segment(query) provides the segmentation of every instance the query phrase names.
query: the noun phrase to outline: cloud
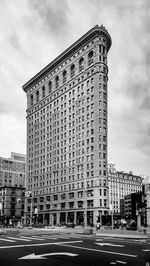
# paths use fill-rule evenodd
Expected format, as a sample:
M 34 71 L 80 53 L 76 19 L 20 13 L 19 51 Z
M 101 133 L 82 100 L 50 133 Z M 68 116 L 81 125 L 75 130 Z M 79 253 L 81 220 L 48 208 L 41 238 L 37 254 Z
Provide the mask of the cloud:
M 37 0 L 19 0 L 13 1 L 9 0 L 7 1 L 0 1 L 0 62 L 0 119 L 2 130 L 0 133 L 2 155 L 9 151 L 11 152 L 16 146 L 16 151 L 23 153 L 21 150 L 25 150 L 26 129 L 25 124 L 26 96 L 21 87 L 26 82 L 87 31 L 97 24 L 103 24 L 108 30 L 112 38 L 112 46 L 108 54 L 109 76 L 108 88 L 109 102 L 109 158 L 113 159 L 121 170 L 133 170 L 133 172 L 149 174 L 149 170 L 150 130 L 150 88 L 149 90 L 150 78 L 149 74 L 150 68 L 150 47 L 149 22 L 150 16 L 148 11 L 150 7 L 150 0 L 115 0 L 117 1 L 109 0 L 47 0 L 43 1 Z

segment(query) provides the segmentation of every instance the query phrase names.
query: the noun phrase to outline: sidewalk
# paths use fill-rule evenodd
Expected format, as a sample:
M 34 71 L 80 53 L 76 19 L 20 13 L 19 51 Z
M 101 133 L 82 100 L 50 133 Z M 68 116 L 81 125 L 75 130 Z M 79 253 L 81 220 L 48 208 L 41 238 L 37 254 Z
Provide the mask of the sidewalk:
M 82 227 L 69 228 L 63 227 L 51 227 L 47 228 L 21 228 L 23 229 L 15 228 L 10 228 L 0 229 L 0 235 L 17 236 L 28 236 L 45 234 L 52 235 L 65 233 L 66 234 L 83 234 L 84 232 Z M 139 239 L 145 239 L 150 238 L 150 232 L 149 232 L 146 234 L 144 234 L 144 232 L 135 231 L 121 230 L 111 230 L 101 229 L 97 231 L 95 230 L 97 229 L 93 228 L 91 236 L 103 236 L 120 238 Z

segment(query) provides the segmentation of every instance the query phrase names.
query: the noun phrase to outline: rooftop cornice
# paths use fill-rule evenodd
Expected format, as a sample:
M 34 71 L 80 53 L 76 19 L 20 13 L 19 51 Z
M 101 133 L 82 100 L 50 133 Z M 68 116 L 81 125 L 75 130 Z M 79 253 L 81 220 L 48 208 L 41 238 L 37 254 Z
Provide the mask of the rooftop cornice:
M 112 42 L 110 34 L 108 32 L 103 25 L 99 26 L 97 25 L 91 29 L 75 42 L 70 46 L 63 52 L 50 63 L 39 72 L 32 78 L 26 83 L 22 86 L 23 90 L 27 93 L 28 89 L 35 85 L 37 82 L 43 78 L 51 71 L 64 61 L 67 57 L 69 55 L 73 53 L 77 50 L 84 45 L 84 43 L 90 40 L 103 34 L 107 39 L 107 51 L 109 51 Z

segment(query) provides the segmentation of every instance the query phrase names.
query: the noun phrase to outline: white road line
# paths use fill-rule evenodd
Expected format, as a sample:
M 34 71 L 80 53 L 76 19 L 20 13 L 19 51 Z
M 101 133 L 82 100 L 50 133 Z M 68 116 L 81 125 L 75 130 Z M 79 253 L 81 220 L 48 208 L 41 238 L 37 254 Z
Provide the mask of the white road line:
M 33 246 L 31 247 L 38 246 L 43 246 L 50 245 L 65 244 L 77 243 L 81 243 L 84 241 L 67 241 L 65 242 L 51 242 L 47 243 L 33 244 L 35 243 L 29 244 L 16 245 L 8 246 L 0 246 L 0 249 L 17 248 L 16 247 L 18 248 L 21 247 L 29 247 Z M 16 241 L 11 241 L 14 242 Z
M 31 240 L 23 238 L 17 237 L 19 238 L 12 237 L 8 237 L 9 239 L 16 240 L 28 241 L 32 241 Z
M 124 253 L 110 252 L 112 251 L 101 250 L 97 249 L 87 248 L 76 246 L 69 245 L 61 243 L 62 244 L 56 243 L 56 245 L 66 246 L 67 247 L 79 249 L 87 250 L 94 251 L 102 253 L 112 254 L 124 256 L 130 257 L 134 257 L 134 258 L 138 256 L 136 255 L 135 255 Z
M 112 237 L 104 237 L 103 239 L 107 240 L 105 239 L 114 240 L 117 242 L 123 242 L 132 243 L 130 244 L 134 243 L 134 245 L 136 241 L 136 244 L 140 244 L 140 245 L 144 243 L 145 242 L 146 242 L 145 238 L 143 241 L 142 239 L 140 240 L 141 239 L 136 240 L 121 238 L 117 238 L 119 239 Z
M 124 247 L 124 245 L 120 245 L 111 243 L 95 243 L 98 245 L 103 246 L 107 245 L 106 246 L 119 247 Z
M 6 239 L 0 238 L 0 242 L 1 240 L 4 241 L 11 242 L 15 242 L 17 241 Z
M 32 236 L 30 237 L 23 237 L 26 239 L 35 240 L 39 240 L 43 241 L 44 239 L 45 238 L 41 238 Z
M 121 264 L 127 264 L 127 262 L 117 260 L 116 262 L 117 262 Z

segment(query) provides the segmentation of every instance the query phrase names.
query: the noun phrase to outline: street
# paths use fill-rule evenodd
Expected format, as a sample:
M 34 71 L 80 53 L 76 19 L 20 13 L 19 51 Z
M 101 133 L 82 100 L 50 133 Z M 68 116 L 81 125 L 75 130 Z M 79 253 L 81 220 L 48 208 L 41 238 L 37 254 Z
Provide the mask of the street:
M 115 265 L 129 265 L 150 266 L 150 241 L 143 239 L 138 240 L 136 239 L 128 239 L 109 237 L 104 237 L 92 235 L 74 234 L 64 234 L 66 233 L 59 234 L 55 234 L 46 234 L 27 236 L 0 236 L 0 265 L 3 266 L 8 265 L 15 266 L 20 265 L 24 266 L 29 265 L 44 265 L 42 266 L 51 265 L 71 266 L 80 265 L 92 266 Z

